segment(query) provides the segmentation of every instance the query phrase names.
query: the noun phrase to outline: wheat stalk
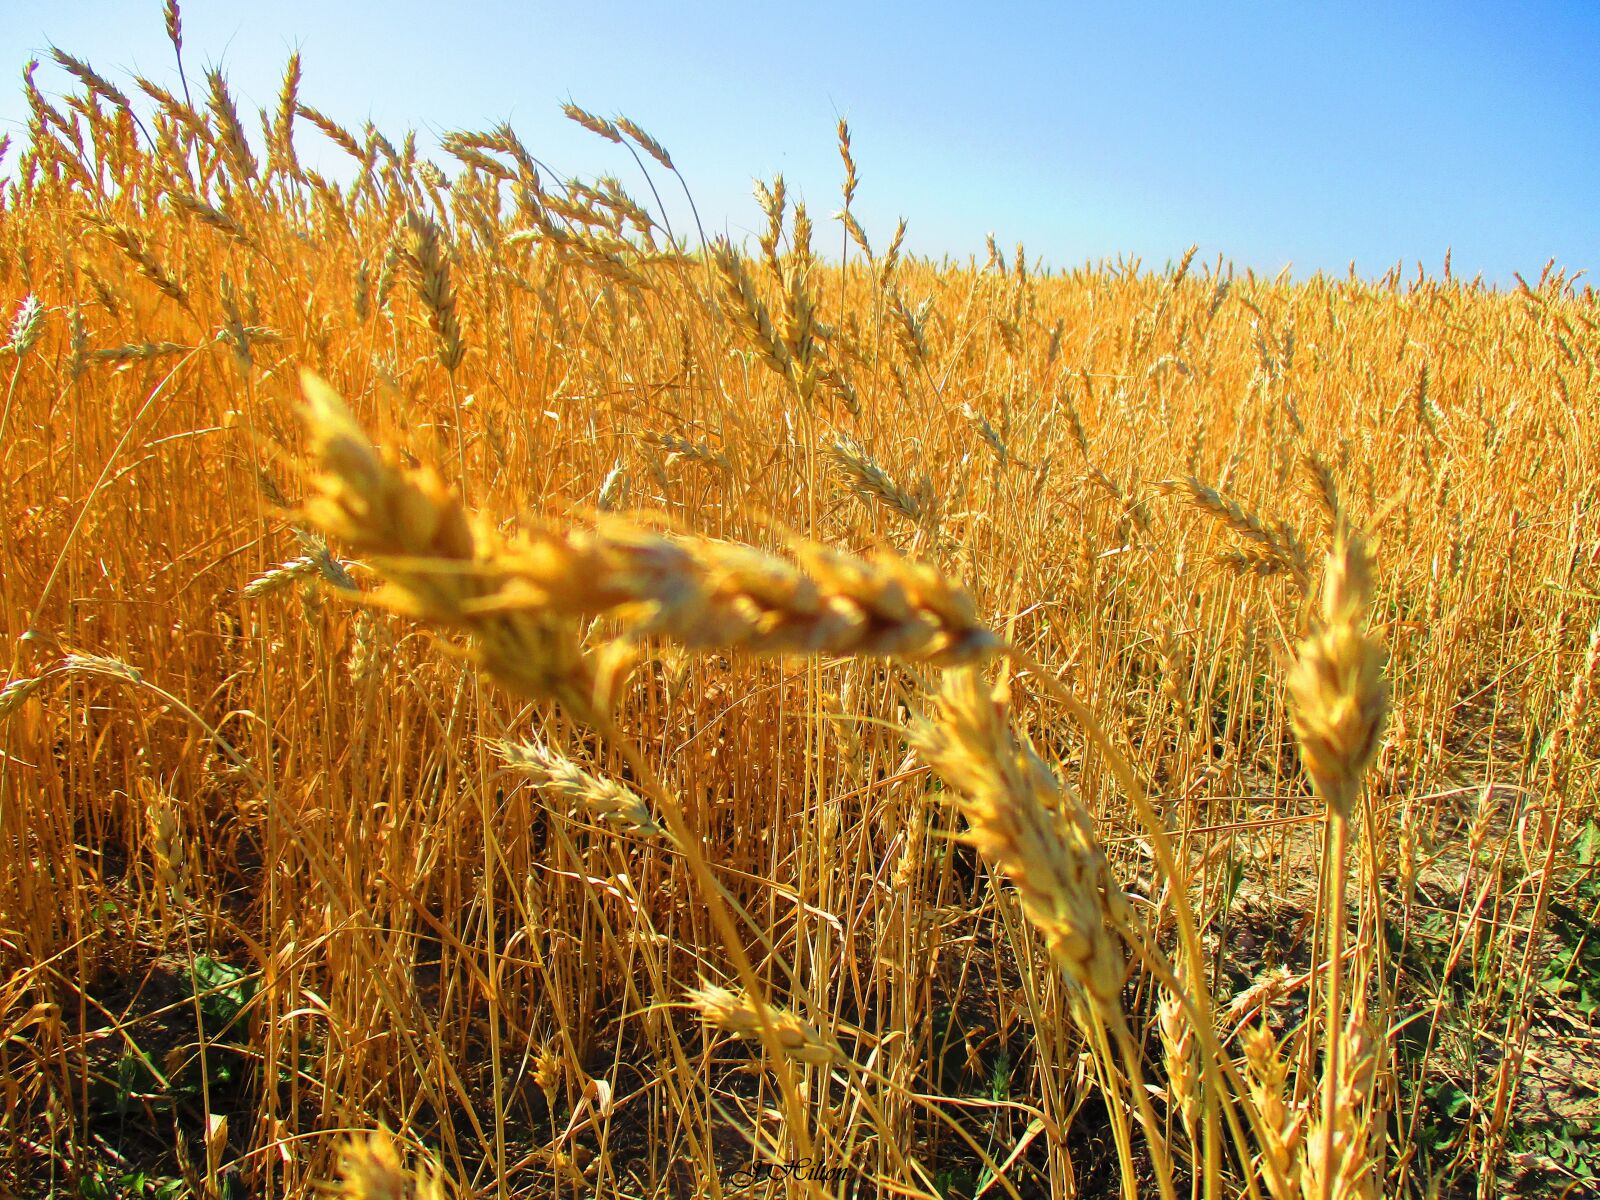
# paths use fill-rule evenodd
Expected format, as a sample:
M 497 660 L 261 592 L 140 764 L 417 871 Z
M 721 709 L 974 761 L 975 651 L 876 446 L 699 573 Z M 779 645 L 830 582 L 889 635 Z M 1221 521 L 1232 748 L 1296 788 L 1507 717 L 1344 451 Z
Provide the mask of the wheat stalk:
M 859 496 L 874 499 L 915 524 L 920 524 L 930 515 L 923 498 L 907 491 L 895 482 L 855 438 L 845 432 L 836 435 L 827 452 L 829 458 L 846 478 L 852 491 Z
M 400 260 L 409 270 L 418 294 L 428 312 L 429 322 L 438 342 L 438 362 L 448 371 L 456 371 L 466 350 L 456 309 L 456 294 L 452 284 L 450 263 L 439 226 L 430 219 L 414 213 L 408 216 L 399 246 Z
M 1148 1102 L 1120 997 L 1127 964 L 1119 930 L 1131 928 L 1129 904 L 1111 871 L 1089 814 L 1077 794 L 1062 784 L 1027 743 L 1015 737 L 1008 724 L 1009 692 L 1004 686 L 986 689 L 974 669 L 949 672 L 940 693 L 937 713 L 916 723 L 909 736 L 914 747 L 955 792 L 969 829 L 963 837 L 1014 884 L 1030 921 L 1042 934 L 1052 957 L 1088 1001 L 1080 1020 L 1092 1042 L 1100 1039 L 1103 1061 L 1111 1056 L 1102 1039 L 1108 1032 L 1117 1044 L 1130 1075 L 1130 1094 L 1153 1148 L 1160 1189 L 1165 1200 L 1175 1196 L 1164 1146 Z M 1127 1129 L 1117 1125 L 1125 1195 L 1133 1195 L 1132 1163 Z

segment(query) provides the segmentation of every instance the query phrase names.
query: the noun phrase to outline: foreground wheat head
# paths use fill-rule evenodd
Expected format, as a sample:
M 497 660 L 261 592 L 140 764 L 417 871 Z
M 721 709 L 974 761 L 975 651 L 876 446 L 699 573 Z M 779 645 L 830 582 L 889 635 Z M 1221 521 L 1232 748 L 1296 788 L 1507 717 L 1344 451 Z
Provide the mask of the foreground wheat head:
M 795 542 L 794 561 L 748 547 L 699 538 L 671 538 L 619 517 L 603 518 L 593 530 L 544 525 L 504 541 L 480 520 L 476 525 L 430 469 L 402 469 L 380 456 L 327 385 L 309 374 L 304 381 L 313 454 L 322 467 L 318 494 L 305 508 L 308 521 L 374 559 L 389 583 L 383 602 L 400 612 L 467 630 L 482 665 L 497 678 L 528 692 L 582 705 L 583 676 L 576 638 L 577 619 L 613 615 L 635 636 L 665 635 L 691 649 L 742 648 L 758 653 L 894 657 L 943 665 L 981 661 L 998 653 L 1002 641 L 979 622 L 971 598 L 934 568 L 885 552 L 864 558 L 813 543 Z
M 1370 566 L 1364 544 L 1357 534 L 1341 527 L 1329 556 L 1323 582 L 1320 624 L 1301 644 L 1287 682 L 1293 703 L 1291 720 L 1308 772 L 1319 793 L 1341 819 L 1349 820 L 1362 775 L 1377 752 L 1387 711 L 1387 688 L 1383 675 L 1384 654 L 1381 646 L 1368 632 L 1364 624 L 1371 595 Z
M 513 614 L 491 611 L 493 601 L 504 592 L 505 581 L 494 576 L 503 545 L 493 528 L 472 522 L 463 506 L 430 469 L 404 469 L 380 454 L 351 419 L 338 395 L 314 375 L 303 378 L 313 453 L 322 470 L 316 495 L 307 503 L 306 518 L 323 530 L 344 540 L 357 553 L 380 556 L 387 566 L 385 603 L 411 615 L 468 631 L 476 660 L 490 675 L 524 694 L 557 699 L 582 715 L 595 706 L 596 683 L 581 652 L 575 622 L 529 608 Z
M 1028 744 L 1017 741 L 1008 724 L 1009 701 L 1004 689 L 989 691 L 973 671 L 951 672 L 940 694 L 937 715 L 924 721 L 913 734 L 913 743 L 959 798 L 971 843 L 1017 886 L 1030 919 L 1041 929 L 1054 957 L 1101 1014 L 1119 1010 L 1125 964 L 1116 927 L 1127 920 L 1127 906 L 1081 801 L 1060 783 Z

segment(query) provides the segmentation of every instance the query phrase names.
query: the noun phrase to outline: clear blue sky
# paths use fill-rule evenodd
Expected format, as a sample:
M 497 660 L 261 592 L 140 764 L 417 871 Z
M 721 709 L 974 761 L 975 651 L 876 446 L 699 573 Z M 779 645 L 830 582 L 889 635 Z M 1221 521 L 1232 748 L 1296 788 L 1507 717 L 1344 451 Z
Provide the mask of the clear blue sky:
M 1157 266 L 1192 243 L 1257 270 L 1382 272 L 1398 258 L 1436 272 L 1451 245 L 1456 273 L 1505 282 L 1554 258 L 1571 269 L 1600 268 L 1600 109 L 1593 86 L 1600 55 L 1600 6 L 1580 3 L 1181 3 L 855 5 L 398 3 L 369 0 L 191 1 L 183 6 L 186 62 L 192 82 L 208 64 L 222 64 L 244 105 L 273 108 L 286 55 L 303 51 L 305 100 L 349 125 L 371 118 L 393 139 L 415 126 L 428 147 L 439 133 L 509 120 L 535 152 L 566 174 L 617 173 L 637 195 L 648 196 L 627 154 L 568 125 L 558 107 L 568 97 L 596 113 L 626 113 L 667 144 L 687 178 L 708 226 L 740 235 L 760 223 L 749 181 L 781 171 L 809 204 L 830 247 L 838 228 L 823 221 L 839 204 L 834 121 L 849 118 L 861 177 L 856 209 L 880 250 L 900 214 L 910 218 L 909 246 L 924 254 L 982 255 L 985 232 L 1058 266 L 1132 253 Z M 176 77 L 157 0 L 0 0 L 0 67 L 13 74 L 56 43 L 118 81 L 132 68 L 170 85 Z M 25 114 L 19 83 L 0 84 L 0 131 L 20 132 Z M 48 92 L 65 91 L 69 80 L 47 63 L 38 76 Z M 299 139 L 315 162 L 321 137 L 307 127 Z

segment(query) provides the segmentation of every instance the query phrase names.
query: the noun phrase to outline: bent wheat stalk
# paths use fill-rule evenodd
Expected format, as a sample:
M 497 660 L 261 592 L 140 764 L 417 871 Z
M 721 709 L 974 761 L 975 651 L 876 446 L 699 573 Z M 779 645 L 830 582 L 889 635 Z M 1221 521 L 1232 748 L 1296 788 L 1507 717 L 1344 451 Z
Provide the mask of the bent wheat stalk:
M 948 666 L 982 662 L 1001 652 L 1002 640 L 979 621 L 970 595 L 930 566 L 885 551 L 863 558 L 816 543 L 795 540 L 792 560 L 742 545 L 701 538 L 671 538 L 620 518 L 605 518 L 592 530 L 540 528 L 510 544 L 495 569 L 515 584 L 477 607 L 482 612 L 530 608 L 579 617 L 618 616 L 635 636 L 664 635 L 690 649 L 737 648 L 758 653 L 884 657 Z
M 479 666 L 512 687 L 564 703 L 581 717 L 590 717 L 595 685 L 576 643 L 578 619 L 617 616 L 635 637 L 664 635 L 691 649 L 738 648 L 758 653 L 890 657 L 942 666 L 980 663 L 1000 653 L 1004 642 L 978 620 L 971 595 L 930 566 L 884 551 L 863 558 L 812 542 L 795 541 L 792 560 L 746 546 L 700 538 L 671 538 L 619 517 L 604 516 L 592 531 L 544 525 L 507 541 L 485 521 L 475 520 L 429 468 L 402 470 L 379 454 L 327 384 L 308 373 L 304 378 L 315 455 L 324 468 L 305 514 L 311 522 L 372 558 L 389 585 L 374 599 L 397 612 L 467 632 Z

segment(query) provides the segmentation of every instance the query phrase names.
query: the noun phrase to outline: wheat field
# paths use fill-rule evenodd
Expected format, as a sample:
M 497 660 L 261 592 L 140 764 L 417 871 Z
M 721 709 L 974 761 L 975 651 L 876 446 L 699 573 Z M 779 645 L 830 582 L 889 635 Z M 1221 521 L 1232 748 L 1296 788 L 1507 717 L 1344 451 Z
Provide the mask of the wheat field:
M 567 111 L 613 150 L 619 178 L 560 181 L 508 127 L 447 135 L 439 159 L 313 108 L 291 59 L 276 110 L 241 115 L 222 74 L 112 80 L 61 52 L 23 77 L 32 116 L 0 194 L 0 582 L 8 670 L 0 704 L 0 1193 L 20 1196 L 427 1196 L 1402 1197 L 1593 1194 L 1600 969 L 1595 703 L 1600 647 L 1600 304 L 1554 265 L 1508 289 L 1399 265 L 1382 278 L 1263 278 L 1216 258 L 1052 269 L 991 240 L 987 262 L 923 262 L 853 214 L 858 175 L 841 122 L 841 196 L 813 213 L 768 179 L 751 202 L 766 233 L 746 245 L 669 224 L 659 196 L 689 194 L 668 150 L 630 119 Z M 313 141 L 347 159 L 333 178 L 301 164 Z

